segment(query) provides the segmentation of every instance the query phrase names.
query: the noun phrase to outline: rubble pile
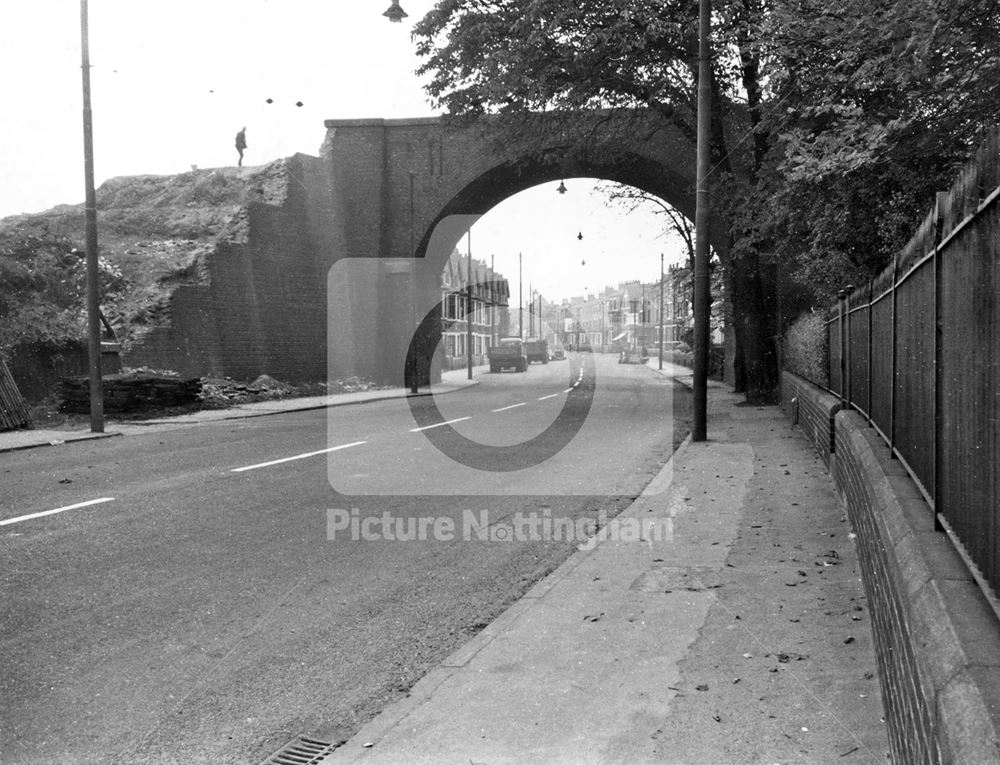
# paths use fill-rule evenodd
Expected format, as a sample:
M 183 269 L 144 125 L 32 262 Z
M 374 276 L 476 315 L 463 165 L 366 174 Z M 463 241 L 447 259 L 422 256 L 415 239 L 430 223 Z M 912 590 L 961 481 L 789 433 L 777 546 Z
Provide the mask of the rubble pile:
M 286 397 L 296 393 L 297 388 L 267 375 L 262 375 L 250 383 L 241 382 L 229 377 L 203 377 L 200 398 L 201 403 L 207 408 L 222 408 L 246 402 Z
M 391 386 L 382 386 L 367 380 L 354 376 L 333 380 L 328 383 L 320 383 L 326 388 L 326 392 L 330 394 L 348 392 L 354 392 L 383 389 Z
M 198 403 L 201 386 L 201 379 L 183 379 L 176 375 L 144 371 L 132 371 L 119 374 L 107 375 L 103 377 L 104 411 L 110 413 L 129 413 L 147 410 L 190 406 Z M 67 413 L 84 413 L 89 411 L 90 403 L 89 378 L 85 376 L 63 378 L 58 385 L 59 411 Z
M 181 379 L 176 372 L 143 367 L 134 369 L 125 369 L 122 374 L 104 376 L 105 411 L 111 413 L 156 413 L 162 410 L 182 407 L 190 409 L 220 409 L 257 401 L 373 390 L 384 387 L 358 377 L 351 377 L 324 382 L 289 384 L 264 373 L 249 383 L 228 377 L 207 376 L 197 379 Z M 65 413 L 85 413 L 89 411 L 89 378 L 82 376 L 62 379 L 57 391 L 59 411 Z

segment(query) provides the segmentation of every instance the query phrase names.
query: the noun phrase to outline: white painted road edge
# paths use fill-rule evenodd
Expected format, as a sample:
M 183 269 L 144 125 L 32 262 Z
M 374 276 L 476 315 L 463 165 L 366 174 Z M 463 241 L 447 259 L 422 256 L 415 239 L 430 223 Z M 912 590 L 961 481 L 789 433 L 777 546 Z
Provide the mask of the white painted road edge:
M 114 501 L 115 498 L 105 497 L 74 504 L 54 509 L 11 518 L 0 521 L 0 526 L 11 524 L 32 519 L 46 516 L 103 503 Z

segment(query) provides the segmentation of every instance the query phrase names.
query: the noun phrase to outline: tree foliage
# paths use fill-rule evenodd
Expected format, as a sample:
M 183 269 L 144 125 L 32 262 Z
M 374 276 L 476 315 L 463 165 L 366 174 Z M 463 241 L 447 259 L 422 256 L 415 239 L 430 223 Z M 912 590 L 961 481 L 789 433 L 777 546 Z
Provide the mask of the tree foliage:
M 74 243 L 65 237 L 45 232 L 28 232 L 15 229 L 0 239 L 0 348 L 10 348 L 17 345 L 42 344 L 57 346 L 86 339 L 87 334 L 86 303 L 86 264 L 84 254 L 74 251 Z M 119 269 L 102 258 L 99 262 L 99 278 L 101 294 L 108 300 L 113 300 L 123 292 L 127 285 Z
M 797 280 L 812 287 L 818 301 L 831 296 L 841 285 L 864 281 L 883 267 L 906 241 L 933 203 L 935 192 L 950 187 L 955 172 L 1000 117 L 1000 6 L 993 0 L 847 0 L 833 4 L 816 0 L 791 1 L 775 2 L 766 21 L 767 58 L 771 61 L 771 81 L 778 107 L 771 110 L 768 129 L 775 137 L 774 170 L 755 191 L 754 203 L 766 213 L 752 227 L 757 237 L 771 240 L 774 257 L 787 264 Z
M 717 0 L 713 3 L 712 144 L 713 215 L 730 228 L 730 250 L 724 256 L 736 317 L 737 342 L 746 357 L 750 385 L 759 394 L 776 379 L 770 336 L 776 332 L 777 268 L 799 284 L 807 302 L 822 303 L 841 285 L 870 277 L 901 247 L 933 201 L 933 192 L 949 186 L 951 177 L 1000 110 L 1000 6 L 993 0 Z M 631 108 L 643 110 L 694 136 L 697 71 L 697 1 L 681 0 L 442 0 L 415 28 L 432 99 L 451 114 L 473 116 L 489 113 L 514 116 L 536 111 Z

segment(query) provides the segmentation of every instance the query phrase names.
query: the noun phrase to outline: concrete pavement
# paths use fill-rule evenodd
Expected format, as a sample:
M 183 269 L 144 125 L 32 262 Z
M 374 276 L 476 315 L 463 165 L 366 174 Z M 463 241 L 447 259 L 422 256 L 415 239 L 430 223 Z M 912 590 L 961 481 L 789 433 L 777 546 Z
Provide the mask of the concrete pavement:
M 596 547 L 581 549 L 496 620 L 325 759 L 325 763 L 667 763 L 884 763 L 888 749 L 867 608 L 850 531 L 830 478 L 802 435 L 790 429 L 776 408 L 741 407 L 741 398 L 713 384 L 710 391 L 709 442 L 685 443 L 637 501 L 606 526 Z

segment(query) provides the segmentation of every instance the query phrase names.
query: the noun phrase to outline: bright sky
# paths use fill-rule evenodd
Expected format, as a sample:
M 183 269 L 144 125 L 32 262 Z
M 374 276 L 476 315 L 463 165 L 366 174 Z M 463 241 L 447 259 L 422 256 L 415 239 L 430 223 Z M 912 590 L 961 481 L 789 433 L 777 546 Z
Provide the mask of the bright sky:
M 89 0 L 91 77 L 96 182 L 120 175 L 165 174 L 235 164 L 234 134 L 246 125 L 248 148 L 244 164 L 257 165 L 298 152 L 316 155 L 324 137 L 324 118 L 429 116 L 434 114 L 414 73 L 418 63 L 410 37 L 413 22 L 433 7 L 433 0 L 400 0 L 410 17 L 395 25 L 382 16 L 390 0 L 174 0 L 154 3 L 137 0 Z M 4 73 L 0 117 L 4 138 L 0 153 L 0 217 L 82 201 L 84 195 L 79 0 L 5 0 L 0 7 L 0 67 Z M 661 238 L 662 217 L 606 211 L 601 197 L 589 193 L 595 182 L 567 178 L 568 194 L 559 196 L 554 185 L 529 190 L 497 206 L 473 228 L 473 255 L 486 259 L 494 253 L 498 270 L 515 280 L 517 252 L 524 252 L 524 276 L 554 300 L 633 278 L 654 280 L 659 274 L 659 252 L 666 251 L 668 263 L 682 258 L 677 240 Z

